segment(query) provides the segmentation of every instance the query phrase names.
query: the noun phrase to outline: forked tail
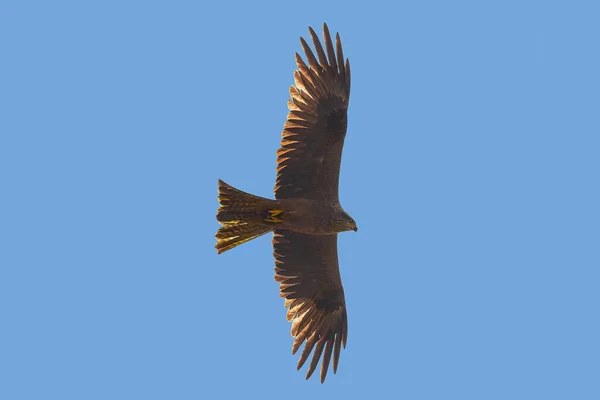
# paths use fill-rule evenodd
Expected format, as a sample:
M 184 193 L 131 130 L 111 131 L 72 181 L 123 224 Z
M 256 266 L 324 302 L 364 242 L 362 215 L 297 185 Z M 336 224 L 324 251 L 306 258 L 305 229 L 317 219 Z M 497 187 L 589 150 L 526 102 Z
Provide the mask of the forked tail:
M 217 242 L 215 246 L 219 254 L 269 232 L 273 230 L 273 226 L 265 222 L 265 217 L 269 215 L 269 210 L 274 207 L 275 201 L 250 194 L 237 189 L 219 180 L 218 187 L 218 198 L 220 206 L 217 212 L 217 219 L 222 225 L 216 233 Z

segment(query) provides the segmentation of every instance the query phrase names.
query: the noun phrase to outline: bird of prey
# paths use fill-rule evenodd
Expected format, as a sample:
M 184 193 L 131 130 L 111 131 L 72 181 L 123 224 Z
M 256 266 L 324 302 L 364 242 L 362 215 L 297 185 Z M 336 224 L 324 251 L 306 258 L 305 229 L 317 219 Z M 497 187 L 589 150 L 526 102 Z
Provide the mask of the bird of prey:
M 296 53 L 297 68 L 294 72 L 295 85 L 290 88 L 289 110 L 281 138 L 281 146 L 277 152 L 277 176 L 274 190 L 275 200 L 255 196 L 237 189 L 219 180 L 217 221 L 222 224 L 216 235 L 216 248 L 219 254 L 255 238 L 272 231 L 275 263 L 275 280 L 280 283 L 280 295 L 285 298 L 288 321 L 292 321 L 291 334 L 294 338 L 292 350 L 293 355 L 305 343 L 298 364 L 299 370 L 314 351 L 306 378 L 311 377 L 322 355 L 320 378 L 323 383 L 333 354 L 333 372 L 337 371 L 341 347 L 347 344 L 347 315 L 344 294 L 338 265 L 337 244 L 338 233 L 351 230 L 357 231 L 356 221 L 340 206 L 338 191 L 341 157 L 347 126 L 347 114 L 350 90 L 350 67 L 348 59 L 344 60 L 340 36 L 336 34 L 335 48 L 326 23 L 323 28 L 324 48 L 313 28 L 309 28 L 316 56 L 304 39 L 300 39 L 308 64 Z

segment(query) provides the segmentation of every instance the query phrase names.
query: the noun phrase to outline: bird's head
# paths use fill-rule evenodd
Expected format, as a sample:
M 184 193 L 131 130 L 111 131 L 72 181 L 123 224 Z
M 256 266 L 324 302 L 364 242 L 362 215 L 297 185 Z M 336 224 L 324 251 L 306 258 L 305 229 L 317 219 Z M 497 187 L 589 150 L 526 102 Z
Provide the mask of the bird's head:
M 357 223 L 355 221 L 349 214 L 344 211 L 342 211 L 340 224 L 342 229 L 341 231 L 347 231 L 352 230 L 356 232 L 358 231 Z

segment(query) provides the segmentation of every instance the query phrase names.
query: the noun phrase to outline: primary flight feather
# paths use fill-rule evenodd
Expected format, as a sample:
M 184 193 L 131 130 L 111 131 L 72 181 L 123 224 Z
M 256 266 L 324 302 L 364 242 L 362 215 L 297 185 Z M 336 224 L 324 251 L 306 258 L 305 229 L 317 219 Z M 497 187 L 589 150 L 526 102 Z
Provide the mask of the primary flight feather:
M 304 39 L 300 39 L 307 63 L 296 53 L 297 69 L 294 73 L 295 86 L 290 87 L 289 111 L 282 135 L 281 146 L 277 152 L 277 174 L 274 200 L 252 195 L 239 190 L 219 180 L 218 195 L 220 205 L 216 218 L 222 225 L 216 233 L 218 254 L 269 232 L 274 231 L 273 243 L 275 262 L 275 280 L 280 283 L 280 294 L 287 309 L 287 320 L 292 322 L 291 334 L 294 338 L 292 350 L 294 355 L 304 343 L 298 364 L 299 370 L 313 353 L 307 372 L 307 379 L 311 376 L 322 356 L 320 379 L 324 382 L 332 357 L 334 374 L 337 370 L 341 347 L 346 345 L 347 333 L 347 314 L 337 255 L 337 234 L 349 230 L 357 231 L 357 224 L 341 207 L 338 196 L 338 186 L 342 152 L 347 126 L 347 114 L 350 90 L 350 65 L 343 55 L 340 37 L 336 34 L 335 48 L 326 23 L 323 27 L 324 48 L 313 28 L 308 28 L 316 52 L 316 56 Z

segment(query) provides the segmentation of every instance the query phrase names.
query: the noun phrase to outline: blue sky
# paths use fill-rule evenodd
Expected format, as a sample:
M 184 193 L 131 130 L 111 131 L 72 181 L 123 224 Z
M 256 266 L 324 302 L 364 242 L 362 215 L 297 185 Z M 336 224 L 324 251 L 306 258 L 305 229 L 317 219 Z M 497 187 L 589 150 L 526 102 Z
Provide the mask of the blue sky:
M 342 2 L 205 3 L 199 2 L 4 2 L 0 7 L 1 76 L 0 81 L 0 183 L 2 187 L 0 273 L 0 397 L 4 399 L 123 399 L 274 398 L 529 399 L 600 399 L 599 246 L 600 57 L 598 50 L 600 4 L 596 2 L 512 1 Z M 295 370 L 297 356 L 291 356 L 292 339 L 274 276 L 270 237 L 263 237 L 217 257 L 214 247 L 217 178 L 258 195 L 271 196 L 275 177 L 275 155 L 287 110 L 288 87 L 293 83 L 294 55 L 310 24 L 319 31 L 323 21 L 340 34 L 354 74 L 340 186 L 341 204 L 356 219 L 361 230 L 339 235 L 339 254 L 349 316 L 349 335 L 337 375 L 330 374 L 324 385 Z

